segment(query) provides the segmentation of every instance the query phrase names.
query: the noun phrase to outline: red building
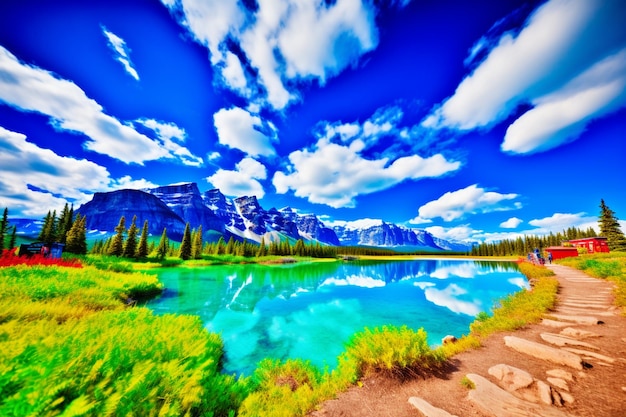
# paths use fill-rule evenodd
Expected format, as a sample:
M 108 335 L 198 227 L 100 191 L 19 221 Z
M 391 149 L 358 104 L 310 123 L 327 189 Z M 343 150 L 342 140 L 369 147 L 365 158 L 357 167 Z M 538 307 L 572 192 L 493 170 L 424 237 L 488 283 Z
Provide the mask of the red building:
M 591 238 L 576 239 L 568 241 L 577 248 L 582 248 L 586 249 L 588 253 L 610 252 L 608 247 L 607 238 L 603 237 L 589 237 Z
M 564 258 L 569 257 L 578 257 L 578 251 L 576 247 L 556 246 L 551 246 L 544 249 L 544 251 L 546 254 L 546 259 L 548 253 L 552 253 L 552 259 L 555 260 Z

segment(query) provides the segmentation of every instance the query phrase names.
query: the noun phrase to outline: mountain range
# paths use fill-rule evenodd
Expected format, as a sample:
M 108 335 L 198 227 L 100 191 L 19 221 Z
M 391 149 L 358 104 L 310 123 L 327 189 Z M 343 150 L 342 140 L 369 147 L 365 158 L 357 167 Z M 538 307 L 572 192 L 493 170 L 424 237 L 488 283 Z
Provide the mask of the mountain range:
M 196 183 L 182 183 L 140 190 L 125 189 L 109 192 L 95 193 L 92 200 L 79 207 L 75 212 L 87 217 L 86 226 L 90 236 L 112 234 L 121 217 L 125 215 L 126 227 L 130 226 L 131 219 L 136 215 L 139 229 L 147 220 L 149 234 L 159 236 L 166 227 L 169 239 L 181 240 L 187 222 L 194 229 L 201 225 L 205 241 L 216 241 L 221 235 L 227 240 L 231 237 L 265 243 L 287 239 L 294 241 L 300 239 L 311 242 L 337 246 L 364 246 L 394 248 L 403 250 L 466 251 L 470 248 L 467 244 L 439 239 L 424 230 L 410 228 L 378 220 L 360 220 L 346 223 L 340 226 L 328 227 L 314 214 L 300 214 L 298 210 L 290 207 L 263 209 L 255 196 L 227 197 L 216 188 L 201 193 Z

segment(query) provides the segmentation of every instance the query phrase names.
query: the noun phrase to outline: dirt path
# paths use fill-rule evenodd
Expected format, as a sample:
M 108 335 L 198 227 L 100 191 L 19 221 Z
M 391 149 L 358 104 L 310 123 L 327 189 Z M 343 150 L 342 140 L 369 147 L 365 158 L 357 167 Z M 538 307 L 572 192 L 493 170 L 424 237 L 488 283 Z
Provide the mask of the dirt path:
M 366 379 L 361 387 L 354 387 L 325 403 L 310 417 L 365 417 L 472 416 L 569 416 L 626 417 L 626 319 L 613 305 L 613 283 L 592 278 L 580 271 L 560 265 L 550 265 L 560 283 L 557 305 L 553 311 L 546 315 L 543 322 L 512 333 L 499 333 L 489 338 L 480 349 L 464 352 L 454 357 L 447 368 L 440 375 L 403 381 L 377 376 Z M 477 389 L 471 390 L 462 385 L 461 380 L 469 374 Z M 492 366 L 504 363 L 520 370 Z M 417 405 L 424 404 L 420 410 L 409 402 L 410 397 Z M 557 363 L 561 357 L 568 360 Z

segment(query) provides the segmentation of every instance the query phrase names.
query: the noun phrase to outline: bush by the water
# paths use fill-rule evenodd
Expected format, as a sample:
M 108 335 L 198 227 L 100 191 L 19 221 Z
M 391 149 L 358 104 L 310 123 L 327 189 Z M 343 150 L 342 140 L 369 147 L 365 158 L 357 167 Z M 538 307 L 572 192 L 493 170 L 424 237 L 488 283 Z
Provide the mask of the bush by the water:
M 237 410 L 248 389 L 247 382 L 219 373 L 223 349 L 220 336 L 206 332 L 198 317 L 169 315 L 155 316 L 146 308 L 127 308 L 123 302 L 130 297 L 141 298 L 161 291 L 161 285 L 154 276 L 142 274 L 123 274 L 103 271 L 90 267 L 79 270 L 71 268 L 18 266 L 0 269 L 0 297 L 3 301 L 0 313 L 0 416 L 103 415 L 159 415 L 166 416 L 199 415 L 228 416 Z

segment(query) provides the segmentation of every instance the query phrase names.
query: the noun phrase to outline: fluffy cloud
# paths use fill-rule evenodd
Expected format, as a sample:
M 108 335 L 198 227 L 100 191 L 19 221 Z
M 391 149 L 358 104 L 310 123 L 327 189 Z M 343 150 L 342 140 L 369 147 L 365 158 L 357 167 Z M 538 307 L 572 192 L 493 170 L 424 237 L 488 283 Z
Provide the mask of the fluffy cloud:
M 208 182 L 225 194 L 231 196 L 236 196 L 253 195 L 260 199 L 265 195 L 264 189 L 258 180 L 263 180 L 267 178 L 267 172 L 264 165 L 252 158 L 243 158 L 236 166 L 236 170 L 228 170 L 220 169 L 214 174 L 206 178 Z
M 512 217 L 507 220 L 501 223 L 500 227 L 504 228 L 513 229 L 518 227 L 523 221 L 524 220 L 514 217 Z
M 521 203 L 513 201 L 519 196 L 513 193 L 503 194 L 491 191 L 487 191 L 475 184 L 462 189 L 451 192 L 447 192 L 438 199 L 427 203 L 420 207 L 418 211 L 419 216 L 409 221 L 411 224 L 430 223 L 435 218 L 440 218 L 447 222 L 464 218 L 466 215 L 518 209 L 522 207 Z
M 83 144 L 86 149 L 109 156 L 124 162 L 141 164 L 145 161 L 167 158 L 178 160 L 186 160 L 190 156 L 180 149 L 169 150 L 150 138 L 136 131 L 131 124 L 125 124 L 113 117 L 104 113 L 102 107 L 95 101 L 86 96 L 85 92 L 72 82 L 57 77 L 48 71 L 22 63 L 6 49 L 0 46 L 0 97 L 0 101 L 20 110 L 38 113 L 49 116 L 52 124 L 58 129 L 82 134 L 90 138 Z
M 622 49 L 620 52 L 601 61 L 557 91 L 534 100 L 534 108 L 525 113 L 509 126 L 501 147 L 503 151 L 515 153 L 529 153 L 543 151 L 557 147 L 576 138 L 590 121 L 613 111 L 626 104 L 626 49 Z
M 325 138 L 318 140 L 311 150 L 306 149 L 292 152 L 289 156 L 289 164 L 286 172 L 277 171 L 272 179 L 277 192 L 281 194 L 293 190 L 296 196 L 306 198 L 313 203 L 325 204 L 332 207 L 354 207 L 357 195 L 368 194 L 389 188 L 407 179 L 417 180 L 422 178 L 442 176 L 459 168 L 461 162 L 449 161 L 439 154 L 426 158 L 415 155 L 400 157 L 392 161 L 388 158 L 369 159 L 362 155 L 365 145 L 361 139 L 355 139 L 348 145 L 334 143 Z
M 509 127 L 502 149 L 507 152 L 526 153 L 544 151 L 575 139 L 589 121 L 602 116 L 626 104 L 626 85 L 624 73 L 624 48 L 626 44 L 626 27 L 623 23 L 624 5 L 618 1 L 599 2 L 588 0 L 551 0 L 540 7 L 532 14 L 519 34 L 505 33 L 480 65 L 460 83 L 454 94 L 434 110 L 422 123 L 423 127 L 467 130 L 490 126 L 510 116 L 521 104 L 530 103 L 533 108 L 521 116 Z
M 127 46 L 125 41 L 121 38 L 113 33 L 107 30 L 106 27 L 102 26 L 103 33 L 107 39 L 109 48 L 115 53 L 115 59 L 122 64 L 126 72 L 136 80 L 139 81 L 139 76 L 130 59 L 130 50 Z
M 446 240 L 462 242 L 471 241 L 476 241 L 473 237 L 477 232 L 481 232 L 473 229 L 468 225 L 462 225 L 448 228 L 440 226 L 430 226 L 425 228 L 426 231 L 430 233 L 434 236 L 438 238 Z
M 378 36 L 374 22 L 375 8 L 373 4 L 360 0 L 338 0 L 330 4 L 314 0 L 294 1 L 259 0 L 253 8 L 239 2 L 216 0 L 161 0 L 191 33 L 197 41 L 209 49 L 211 62 L 217 73 L 221 75 L 227 87 L 245 97 L 255 91 L 255 100 L 280 111 L 298 96 L 293 86 L 303 80 L 316 80 L 323 84 L 327 78 L 340 72 L 364 54 L 377 46 Z M 242 54 L 243 62 L 228 49 L 234 44 Z M 246 87 L 249 80 L 254 85 Z
M 183 164 L 189 166 L 198 167 L 203 164 L 203 159 L 194 155 L 186 148 L 182 145 L 185 141 L 187 137 L 185 130 L 172 123 L 157 121 L 153 119 L 139 119 L 136 122 L 153 131 L 156 135 L 157 139 L 162 147 L 168 151 L 168 158 L 176 158 Z
M 234 107 L 229 109 L 222 109 L 213 115 L 214 123 L 218 136 L 219 143 L 229 147 L 239 149 L 251 156 L 270 156 L 275 154 L 275 150 L 271 142 L 277 140 L 276 128 L 271 123 L 265 122 L 258 116 L 252 114 L 245 110 L 238 107 Z
M 555 213 L 551 216 L 540 219 L 531 220 L 527 223 L 537 228 L 533 232 L 536 234 L 543 234 L 561 232 L 566 229 L 572 227 L 581 228 L 585 229 L 589 227 L 593 227 L 597 230 L 599 230 L 597 224 L 597 217 L 589 216 L 582 212 L 580 213 Z
M 41 217 L 50 209 L 60 209 L 68 200 L 79 204 L 88 201 L 94 191 L 107 191 L 120 188 L 139 188 L 152 187 L 155 185 L 145 180 L 134 180 L 127 176 L 117 179 L 111 178 L 107 169 L 88 160 L 59 156 L 49 149 L 45 149 L 27 141 L 25 135 L 10 131 L 0 126 L 0 198 L 0 207 L 10 207 L 12 216 Z

